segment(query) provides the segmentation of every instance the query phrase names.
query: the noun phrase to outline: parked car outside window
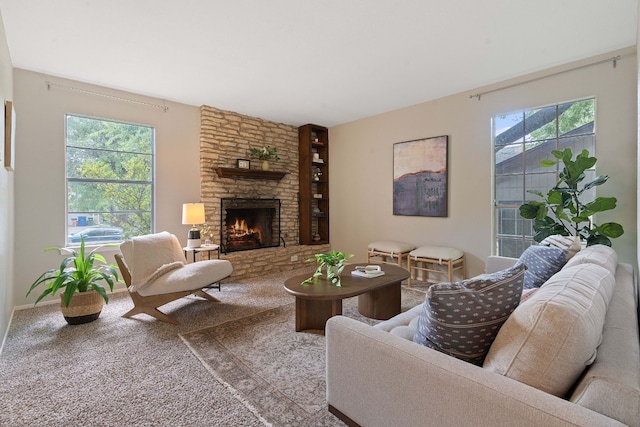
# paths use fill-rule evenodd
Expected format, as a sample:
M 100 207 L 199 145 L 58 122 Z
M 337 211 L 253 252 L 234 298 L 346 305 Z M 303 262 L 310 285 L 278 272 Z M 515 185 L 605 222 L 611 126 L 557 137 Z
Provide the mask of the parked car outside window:
M 77 243 L 81 242 L 81 236 L 83 236 L 85 242 L 96 242 L 119 241 L 123 241 L 123 229 L 118 227 L 89 227 L 69 236 L 68 239 L 69 243 Z

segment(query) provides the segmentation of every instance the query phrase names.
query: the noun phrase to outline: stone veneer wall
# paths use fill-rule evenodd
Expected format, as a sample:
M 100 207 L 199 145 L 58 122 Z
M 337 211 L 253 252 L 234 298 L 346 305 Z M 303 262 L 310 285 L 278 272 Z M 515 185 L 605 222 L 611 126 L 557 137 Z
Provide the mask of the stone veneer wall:
M 313 254 L 329 251 L 330 245 L 308 246 L 299 246 L 299 237 L 298 181 L 299 173 L 298 148 L 298 134 L 297 127 L 221 110 L 208 106 L 201 106 L 200 138 L 201 202 L 205 204 L 206 219 L 212 230 L 213 241 L 219 243 L 220 235 L 220 198 L 272 198 L 281 200 L 281 235 L 285 243 L 279 247 L 222 254 L 221 258 L 230 260 L 234 267 L 233 278 L 252 277 L 271 272 L 287 271 L 307 265 L 312 268 L 314 264 L 305 263 Z M 270 170 L 287 172 L 282 180 L 265 180 L 220 178 L 214 170 L 218 167 L 235 168 L 237 159 L 251 159 L 251 169 L 260 169 L 262 162 L 249 156 L 249 148 L 260 148 L 266 145 L 277 148 L 280 161 L 270 161 Z

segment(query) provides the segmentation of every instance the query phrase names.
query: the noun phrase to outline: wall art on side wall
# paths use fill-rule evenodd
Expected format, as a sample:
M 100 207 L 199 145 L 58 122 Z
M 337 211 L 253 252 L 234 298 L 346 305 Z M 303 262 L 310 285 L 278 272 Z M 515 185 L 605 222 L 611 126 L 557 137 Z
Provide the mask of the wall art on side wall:
M 4 166 L 6 170 L 13 171 L 15 166 L 15 113 L 12 101 L 5 101 L 4 106 L 5 108 L 4 117 Z
M 448 135 L 409 141 L 394 144 L 393 151 L 394 172 L 393 183 L 393 215 L 440 217 L 447 217 L 448 213 Z

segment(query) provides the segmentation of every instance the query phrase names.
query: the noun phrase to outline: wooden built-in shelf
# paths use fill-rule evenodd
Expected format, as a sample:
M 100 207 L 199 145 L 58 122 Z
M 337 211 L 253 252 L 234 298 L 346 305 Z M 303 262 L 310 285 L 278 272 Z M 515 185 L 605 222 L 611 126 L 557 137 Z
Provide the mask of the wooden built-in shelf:
M 227 168 L 219 167 L 214 169 L 218 176 L 222 178 L 249 179 L 274 180 L 281 180 L 285 176 L 287 172 L 284 172 L 253 169 Z

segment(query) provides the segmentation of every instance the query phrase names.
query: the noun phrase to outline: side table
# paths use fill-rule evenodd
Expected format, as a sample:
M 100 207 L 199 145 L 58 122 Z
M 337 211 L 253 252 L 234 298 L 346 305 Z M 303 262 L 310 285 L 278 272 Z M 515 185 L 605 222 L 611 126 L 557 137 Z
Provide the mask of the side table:
M 211 259 L 211 252 L 216 250 L 217 255 L 217 259 L 220 259 L 220 245 L 214 244 L 210 244 L 208 245 L 203 245 L 199 247 L 183 247 L 184 254 L 186 259 L 188 260 L 188 253 L 191 252 L 193 253 L 193 262 L 196 262 L 196 253 L 207 252 L 208 254 L 208 259 Z
M 189 260 L 188 256 L 189 252 L 193 252 L 193 262 L 196 262 L 196 253 L 207 252 L 209 261 L 211 258 L 211 252 L 216 250 L 217 259 L 220 259 L 220 245 L 214 244 L 206 244 L 199 247 L 183 247 L 184 254 L 187 261 Z M 221 282 L 217 282 L 207 287 L 210 288 L 216 288 L 221 292 Z

